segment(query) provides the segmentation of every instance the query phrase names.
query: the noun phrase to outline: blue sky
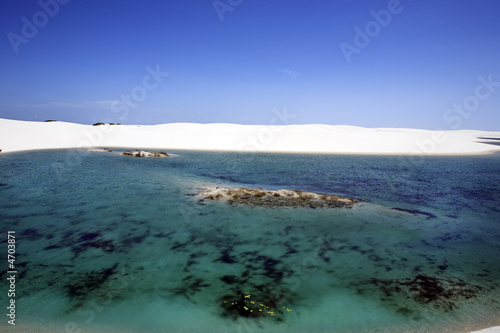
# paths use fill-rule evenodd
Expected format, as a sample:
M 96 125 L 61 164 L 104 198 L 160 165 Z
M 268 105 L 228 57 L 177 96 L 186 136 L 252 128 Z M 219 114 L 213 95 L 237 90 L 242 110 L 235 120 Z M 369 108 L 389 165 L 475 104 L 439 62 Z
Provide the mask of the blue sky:
M 0 64 L 0 117 L 25 120 L 55 119 L 88 124 L 100 121 L 128 124 L 151 124 L 178 122 L 269 124 L 277 110 L 293 115 L 289 122 L 295 124 L 321 123 L 373 127 L 404 127 L 434 129 L 467 129 L 500 130 L 500 2 L 493 0 L 392 0 L 388 1 L 336 0 L 184 0 L 180 1 L 96 0 L 0 0 Z

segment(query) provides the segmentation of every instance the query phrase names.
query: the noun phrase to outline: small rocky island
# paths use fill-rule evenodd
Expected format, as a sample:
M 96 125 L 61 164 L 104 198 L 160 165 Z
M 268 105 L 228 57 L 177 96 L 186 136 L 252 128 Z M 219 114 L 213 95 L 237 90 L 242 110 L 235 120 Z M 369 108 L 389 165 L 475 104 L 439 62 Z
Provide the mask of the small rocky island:
M 112 150 L 107 148 L 96 148 L 92 149 L 89 149 L 89 152 L 112 152 Z
M 138 150 L 134 150 L 136 151 L 126 151 L 120 154 L 124 156 L 141 157 L 169 157 L 169 155 L 167 153 L 163 152 L 153 152 Z
M 207 188 L 200 194 L 204 199 L 226 201 L 232 204 L 241 204 L 253 206 L 270 207 L 291 207 L 320 208 L 350 208 L 359 201 L 351 198 L 338 196 L 298 190 L 288 190 L 284 189 L 278 190 L 264 190 L 261 188 L 256 189 L 248 188 L 218 188 Z

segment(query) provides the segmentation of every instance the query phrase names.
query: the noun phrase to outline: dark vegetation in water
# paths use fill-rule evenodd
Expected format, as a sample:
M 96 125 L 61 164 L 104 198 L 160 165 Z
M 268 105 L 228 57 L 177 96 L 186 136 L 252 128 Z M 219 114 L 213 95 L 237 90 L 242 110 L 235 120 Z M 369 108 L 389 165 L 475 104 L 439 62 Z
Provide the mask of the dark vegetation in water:
M 181 251 L 186 252 L 188 251 L 189 245 L 192 245 L 196 238 L 196 236 L 192 235 L 190 237 L 186 242 L 182 243 L 177 241 L 171 246 L 171 250 Z
M 257 264 L 258 267 L 247 265 L 255 269 L 256 268 L 261 270 L 263 275 L 268 279 L 276 283 L 280 283 L 287 273 L 287 271 L 280 269 L 279 264 L 282 262 L 269 257 L 263 256 L 258 256 L 249 260 L 252 263 Z
M 206 294 L 207 290 L 218 290 L 222 287 L 226 292 L 214 300 L 221 306 L 221 316 L 235 320 L 242 318 L 267 318 L 274 321 L 283 321 L 285 314 L 292 311 L 289 307 L 299 297 L 286 288 L 285 277 L 289 276 L 291 272 L 280 258 L 296 252 L 293 248 L 291 240 L 287 245 L 288 251 L 283 255 L 275 258 L 263 254 L 259 251 L 237 251 L 235 247 L 242 241 L 230 232 L 223 235 L 223 230 L 214 230 L 218 237 L 210 237 L 209 241 L 219 250 L 215 253 L 209 253 L 199 250 L 193 242 L 197 238 L 192 235 L 187 242 L 177 242 L 171 245 L 171 250 L 189 253 L 184 263 L 184 268 L 179 271 L 182 275 L 179 281 L 170 291 L 173 296 L 181 296 L 195 303 L 199 302 L 198 293 Z M 204 273 L 200 274 L 199 259 L 208 257 L 217 265 L 221 265 L 221 272 L 212 279 L 207 279 Z
M 437 217 L 434 214 L 427 212 L 417 210 L 413 209 L 395 208 L 391 208 L 394 210 L 405 212 L 415 215 L 419 215 L 426 216 L 426 219 L 432 219 Z
M 256 318 L 271 317 L 280 322 L 284 320 L 284 315 L 292 310 L 282 304 L 284 300 L 279 293 L 259 293 L 255 294 L 238 290 L 233 294 L 228 294 L 222 297 L 219 301 L 221 305 L 223 317 L 228 317 L 234 320 L 238 320 L 240 318 Z
M 195 278 L 192 274 L 183 279 L 181 285 L 177 287 L 172 290 L 173 294 L 179 296 L 183 296 L 188 299 L 197 292 L 201 292 L 202 288 L 207 288 L 211 286 L 211 285 L 207 283 L 201 278 Z
M 38 229 L 32 228 L 28 228 L 19 233 L 20 237 L 20 238 L 30 240 L 28 241 L 32 241 L 40 239 L 44 236 L 38 232 Z
M 153 237 L 158 238 L 164 238 L 171 239 L 172 237 L 175 233 L 176 232 L 163 233 L 165 232 L 159 232 L 157 233 L 152 235 Z
M 237 262 L 235 257 L 230 254 L 231 250 L 232 252 L 232 247 L 228 247 L 221 252 L 221 256 L 217 259 L 213 261 L 217 262 L 221 262 L 227 264 L 233 264 Z
M 459 232 L 453 233 L 449 233 L 449 232 L 435 238 L 437 240 L 443 242 L 455 241 L 462 240 L 463 238 L 463 237 Z
M 116 273 L 116 269 L 119 264 L 115 264 L 114 266 L 97 271 L 93 271 L 81 274 L 73 279 L 72 283 L 65 285 L 65 288 L 69 297 L 78 299 L 82 299 L 89 296 L 93 292 L 99 289 L 112 275 Z
M 225 275 L 221 277 L 220 280 L 226 284 L 232 285 L 233 284 L 237 283 L 241 281 L 239 277 L 234 275 Z
M 120 247 L 123 248 L 129 248 L 135 244 L 139 244 L 143 242 L 149 235 L 149 233 L 148 232 L 144 233 L 144 234 L 136 236 L 132 236 L 125 238 L 120 241 Z
M 74 231 L 67 231 L 62 237 L 62 239 L 56 244 L 52 244 L 45 247 L 44 250 L 52 250 L 66 247 L 70 247 L 74 255 L 72 259 L 74 259 L 87 249 L 92 248 L 99 249 L 106 253 L 112 253 L 116 251 L 117 247 L 112 240 L 105 240 L 100 232 L 88 232 L 75 235 Z M 121 247 L 129 247 L 132 243 L 136 243 L 143 240 L 144 236 L 137 236 L 130 239 L 125 239 Z M 29 234 L 35 234 L 34 231 L 30 231 Z M 53 234 L 50 238 L 54 238 Z
M 374 278 L 356 285 L 356 290 L 359 294 L 363 294 L 373 285 L 381 295 L 381 300 L 387 304 L 391 304 L 396 307 L 398 312 L 414 315 L 419 312 L 418 305 L 430 305 L 437 309 L 447 312 L 455 309 L 462 301 L 477 297 L 483 290 L 483 287 L 477 285 L 469 284 L 462 280 L 458 279 L 448 279 L 429 276 L 421 274 L 417 274 L 413 279 L 395 280 L 386 280 Z M 406 306 L 401 308 L 401 299 L 406 299 Z
M 287 250 L 287 252 L 281 257 L 288 257 L 298 252 L 293 245 L 290 244 L 290 241 L 286 241 L 283 245 L 286 246 Z M 320 250 L 323 251 L 318 254 L 324 261 L 329 261 L 330 258 L 324 255 L 325 254 L 325 250 L 324 252 L 323 249 Z
M 75 258 L 82 252 L 89 248 L 93 248 L 100 249 L 106 253 L 111 253 L 115 251 L 116 247 L 111 240 L 106 240 L 102 239 L 100 233 L 86 233 L 81 235 L 77 242 L 72 247 L 72 251 Z
M 187 261 L 184 269 L 185 271 L 189 271 L 189 267 L 193 266 L 194 265 L 199 264 L 198 260 L 195 259 L 208 255 L 208 253 L 201 251 L 197 251 L 199 252 L 191 253 Z
M 221 251 L 220 262 L 244 265 L 244 272 L 238 275 L 224 275 L 219 278 L 232 292 L 221 297 L 219 301 L 222 309 L 222 316 L 237 320 L 240 318 L 272 318 L 277 321 L 283 321 L 285 314 L 293 310 L 287 308 L 298 296 L 291 291 L 282 288 L 286 285 L 284 278 L 290 274 L 290 271 L 282 261 L 262 254 L 258 251 L 249 251 L 238 253 L 237 259 L 230 255 L 231 248 L 226 248 Z

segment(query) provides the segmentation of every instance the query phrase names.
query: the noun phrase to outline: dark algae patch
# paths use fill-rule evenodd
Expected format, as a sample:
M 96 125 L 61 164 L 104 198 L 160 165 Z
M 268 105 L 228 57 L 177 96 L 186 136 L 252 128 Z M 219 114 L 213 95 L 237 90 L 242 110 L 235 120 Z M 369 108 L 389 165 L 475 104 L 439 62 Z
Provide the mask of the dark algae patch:
M 116 247 L 111 240 L 105 240 L 101 238 L 99 234 L 93 233 L 87 233 L 82 235 L 77 243 L 71 248 L 75 258 L 82 252 L 89 248 L 93 248 L 100 249 L 106 253 L 111 253 L 115 251 Z
M 230 248 L 228 248 L 221 252 L 221 256 L 216 260 L 214 261 L 219 261 L 226 264 L 233 264 L 237 262 L 235 257 L 230 254 L 230 252 L 233 250 Z
M 235 294 L 230 294 L 223 296 L 220 302 L 222 310 L 222 316 L 231 318 L 237 320 L 240 318 L 259 318 L 270 317 L 275 319 L 278 321 L 283 321 L 285 314 L 293 310 L 281 304 L 283 300 L 277 295 L 254 294 L 248 292 L 236 291 Z
M 356 291 L 361 294 L 366 293 L 367 289 L 367 285 L 375 288 L 375 292 L 379 294 L 382 302 L 389 306 L 397 307 L 396 311 L 402 313 L 414 315 L 420 313 L 419 309 L 423 306 L 431 306 L 444 312 L 452 311 L 460 305 L 463 301 L 477 297 L 482 292 L 484 288 L 480 286 L 467 283 L 465 281 L 455 278 L 441 278 L 419 274 L 412 279 L 396 280 L 386 280 L 374 278 L 367 281 L 361 286 L 356 286 Z
M 461 299 L 468 299 L 476 297 L 476 294 L 482 290 L 482 287 L 467 284 L 461 280 L 456 280 L 440 279 L 423 275 L 417 275 L 412 281 L 400 283 L 402 286 L 406 286 L 412 294 L 415 301 L 426 304 L 430 303 L 437 307 L 441 308 L 446 311 L 451 311 L 455 306 L 455 302 Z
M 82 299 L 88 296 L 100 288 L 112 275 L 116 273 L 117 263 L 111 267 L 107 268 L 97 271 L 93 271 L 82 274 L 75 278 L 73 282 L 66 285 L 65 286 L 67 293 L 71 298 Z
M 427 220 L 428 219 L 433 219 L 437 217 L 435 215 L 431 213 L 413 209 L 396 208 L 392 208 L 393 210 L 410 213 L 410 214 L 417 215 L 425 216 Z
M 62 240 L 55 244 L 51 244 L 44 247 L 44 250 L 52 250 L 67 247 L 71 248 L 73 255 L 73 259 L 77 258 L 81 254 L 86 250 L 92 248 L 99 249 L 108 254 L 115 252 L 117 250 L 117 246 L 112 242 L 114 241 L 108 239 L 104 239 L 101 233 L 95 232 L 91 232 L 76 234 L 72 231 L 68 231 L 62 236 Z M 48 239 L 52 239 L 56 237 L 52 237 Z
M 207 288 L 211 285 L 207 283 L 201 278 L 196 278 L 192 275 L 189 275 L 182 280 L 182 284 L 178 286 L 172 290 L 173 294 L 177 296 L 183 296 L 188 299 L 196 293 L 200 292 L 203 288 Z
M 33 241 L 40 239 L 44 236 L 43 235 L 39 233 L 38 229 L 32 228 L 28 228 L 24 230 L 18 234 L 23 238 L 28 240 Z
M 220 280 L 226 284 L 234 284 L 240 282 L 240 280 L 237 276 L 233 275 L 225 275 L 220 278 Z

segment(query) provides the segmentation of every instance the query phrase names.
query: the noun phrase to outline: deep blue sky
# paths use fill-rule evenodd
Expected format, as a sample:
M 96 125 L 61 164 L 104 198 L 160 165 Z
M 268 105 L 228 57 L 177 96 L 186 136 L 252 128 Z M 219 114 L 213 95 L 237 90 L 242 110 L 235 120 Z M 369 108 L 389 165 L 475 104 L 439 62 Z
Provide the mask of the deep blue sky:
M 0 117 L 27 120 L 55 119 L 83 123 L 109 121 L 127 124 L 153 124 L 171 122 L 223 122 L 247 124 L 269 124 L 276 109 L 295 115 L 290 124 L 316 123 L 352 125 L 370 127 L 405 127 L 435 129 L 469 129 L 500 130 L 500 86 L 479 87 L 480 100 L 475 96 L 480 76 L 500 83 L 500 2 L 496 0 L 402 0 L 398 1 L 326 0 L 219 0 L 233 9 L 224 11 L 221 20 L 212 0 L 145 1 L 131 0 L 73 0 L 61 5 L 53 17 L 43 14 L 37 0 L 0 0 Z M 351 55 L 349 63 L 340 46 L 344 42 L 355 47 L 355 27 L 365 30 L 366 24 L 374 30 L 372 11 L 387 10 L 388 6 L 394 6 L 390 21 L 371 33 L 370 42 Z M 156 88 L 154 79 L 147 79 L 147 96 L 139 96 L 148 67 L 170 73 Z M 134 91 L 140 99 L 129 108 L 120 100 Z M 448 109 L 465 101 L 472 112 L 460 113 Z M 35 34 L 24 26 L 23 16 L 31 24 L 35 20 L 40 26 Z M 41 0 L 50 3 L 56 0 Z

